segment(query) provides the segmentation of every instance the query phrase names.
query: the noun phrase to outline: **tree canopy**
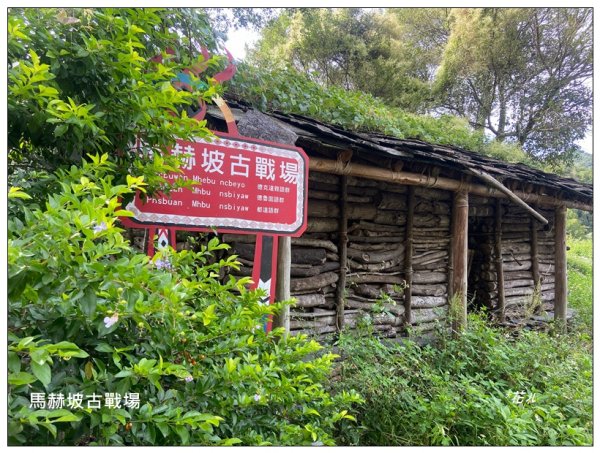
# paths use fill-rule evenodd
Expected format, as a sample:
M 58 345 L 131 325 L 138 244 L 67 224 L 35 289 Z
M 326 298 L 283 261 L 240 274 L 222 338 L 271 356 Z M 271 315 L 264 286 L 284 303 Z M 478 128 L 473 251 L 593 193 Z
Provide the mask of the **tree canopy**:
M 573 153 L 575 141 L 583 138 L 591 122 L 591 87 L 585 83 L 592 77 L 592 9 L 504 9 L 492 8 L 488 9 L 462 9 L 453 11 L 453 25 L 436 80 L 436 88 L 441 108 L 468 117 L 471 124 L 492 134 L 500 141 L 508 140 L 518 142 L 530 155 L 545 158 L 555 158 Z
M 591 123 L 592 25 L 590 8 L 480 8 L 464 9 L 392 8 L 382 11 L 319 8 L 312 10 L 299 8 L 284 11 L 263 30 L 262 37 L 251 56 L 250 63 L 265 67 L 280 67 L 288 64 L 320 84 L 364 91 L 382 99 L 388 104 L 415 113 L 448 113 L 466 118 L 470 125 L 499 141 L 516 143 L 532 158 L 553 162 L 572 159 L 576 141 L 584 137 Z
M 14 174 L 18 169 L 51 171 L 79 162 L 89 152 L 107 153 L 113 161 L 118 161 L 122 181 L 129 170 L 144 175 L 151 187 L 161 183 L 159 173 L 177 165 L 176 161 L 164 152 L 177 138 L 204 137 L 209 134 L 203 123 L 189 117 L 188 110 L 195 110 L 200 99 L 208 100 L 221 89 L 211 76 L 222 65 L 220 57 L 205 60 L 198 46 L 214 50 L 217 44 L 207 17 L 202 11 L 187 9 L 60 9 L 54 8 L 42 9 L 25 8 L 11 10 L 8 19 L 8 152 L 9 174 Z M 198 80 L 194 92 L 176 89 L 171 82 L 180 71 L 193 65 L 207 67 Z M 144 144 L 139 153 L 130 152 L 139 138 Z

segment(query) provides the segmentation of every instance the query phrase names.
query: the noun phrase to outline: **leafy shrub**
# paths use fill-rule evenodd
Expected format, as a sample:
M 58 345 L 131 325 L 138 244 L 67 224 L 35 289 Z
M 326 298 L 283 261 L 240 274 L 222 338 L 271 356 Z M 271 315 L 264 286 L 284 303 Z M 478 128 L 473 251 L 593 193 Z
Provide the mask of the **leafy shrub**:
M 282 306 L 261 306 L 258 292 L 246 290 L 248 279 L 219 281 L 221 272 L 239 266 L 234 257 L 216 262 L 210 253 L 228 246 L 213 239 L 198 252 L 165 250 L 152 258 L 133 252 L 118 227 L 117 216 L 129 214 L 120 207 L 118 198 L 137 189 L 144 190 L 144 179 L 128 176 L 127 184 L 113 185 L 113 166 L 104 155 L 57 175 L 56 183 L 61 189 L 48 197 L 45 207 L 27 206 L 27 194 L 13 187 L 9 196 L 19 214 L 9 220 L 8 287 L 9 368 L 8 425 L 9 444 L 68 445 L 82 444 L 115 445 L 234 444 L 333 444 L 333 428 L 353 421 L 347 410 L 359 399 L 355 392 L 342 392 L 333 397 L 321 385 L 329 376 L 333 354 L 317 354 L 321 345 L 304 337 L 283 337 L 281 329 L 266 334 L 262 328 L 263 319 Z M 140 408 L 110 407 L 106 394 L 139 395 Z M 82 409 L 67 405 L 69 393 L 100 397 L 104 404 L 98 408 L 88 408 L 89 400 L 84 397 Z M 47 393 L 46 407 L 34 407 L 32 393 Z M 64 395 L 64 405 L 57 404 L 59 394 Z
M 208 100 L 222 88 L 211 76 L 223 66 L 223 57 L 214 57 L 206 61 L 195 48 L 196 42 L 215 50 L 215 37 L 205 13 L 198 9 L 179 8 L 12 8 L 8 15 L 8 152 L 9 174 L 17 168 L 50 171 L 80 163 L 86 152 L 109 153 L 111 161 L 118 161 L 116 181 L 123 184 L 128 173 L 143 174 L 150 190 L 168 187 L 160 174 L 170 171 L 180 161 L 164 151 L 178 138 L 211 137 L 204 122 L 199 122 L 186 114 L 196 108 L 198 99 Z M 194 85 L 195 93 L 176 89 L 171 82 L 177 74 L 193 65 L 209 66 Z M 128 151 L 140 138 L 145 145 L 139 155 Z M 158 62 L 152 59 L 170 48 L 175 54 Z M 163 159 L 149 159 L 150 150 Z
M 588 333 L 592 330 L 593 277 L 592 239 L 576 239 L 569 237 L 567 243 L 569 247 L 567 254 L 568 280 L 568 304 L 576 310 L 576 315 L 575 320 L 579 325 L 579 329 Z
M 470 315 L 469 329 L 456 340 L 440 335 L 438 344 L 423 346 L 408 340 L 401 344 L 383 345 L 369 334 L 364 335 L 346 334 L 339 341 L 340 354 L 346 359 L 342 365 L 342 380 L 333 386 L 339 391 L 358 387 L 366 401 L 359 412 L 363 430 L 340 435 L 339 443 L 369 445 L 587 445 L 592 443 L 592 364 L 588 337 L 576 334 L 556 336 L 535 332 L 524 332 L 515 340 L 501 330 L 490 328 L 482 317 Z

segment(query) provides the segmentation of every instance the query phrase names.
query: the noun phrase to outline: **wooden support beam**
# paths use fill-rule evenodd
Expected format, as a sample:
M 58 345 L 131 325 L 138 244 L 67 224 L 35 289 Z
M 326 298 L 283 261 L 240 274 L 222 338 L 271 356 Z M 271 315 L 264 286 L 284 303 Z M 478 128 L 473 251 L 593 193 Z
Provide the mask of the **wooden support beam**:
M 485 185 L 469 183 L 450 178 L 429 176 L 424 174 L 404 172 L 354 163 L 348 163 L 327 159 L 311 157 L 309 163 L 309 170 L 342 175 L 347 175 L 383 181 L 405 185 L 413 185 L 452 191 L 465 190 L 474 195 L 507 198 L 507 194 L 497 189 Z M 528 193 L 521 191 L 512 191 L 515 195 L 525 202 L 536 203 L 549 206 L 563 205 L 569 208 L 580 209 L 586 211 L 593 211 L 593 206 L 584 202 L 557 199 L 557 198 L 534 193 Z
M 544 224 L 548 224 L 548 220 L 542 216 L 516 195 L 508 188 L 494 178 L 490 175 L 480 170 L 470 169 L 469 172 L 478 177 L 495 189 L 499 190 L 501 192 L 506 195 L 509 199 L 522 208 L 539 221 Z M 515 185 L 513 182 L 513 186 Z
M 415 190 L 414 186 L 409 186 L 407 193 L 407 212 L 405 232 L 404 268 L 405 272 L 406 286 L 404 292 L 404 322 L 406 326 L 410 326 L 412 322 L 411 308 L 412 304 L 412 287 L 413 265 L 413 225 L 415 202 Z
M 291 253 L 291 238 L 288 236 L 280 236 L 278 243 L 277 268 L 275 301 L 282 301 L 291 299 L 290 290 Z M 284 327 L 286 334 L 290 332 L 290 308 L 288 304 L 274 319 L 273 327 Z
M 494 246 L 495 250 L 495 256 L 497 280 L 498 300 L 496 309 L 500 323 L 505 321 L 505 305 L 504 282 L 504 276 L 502 252 L 502 203 L 501 199 L 496 199 L 495 218 L 495 242 Z
M 554 319 L 560 328 L 564 329 L 566 321 L 567 297 L 567 271 L 566 248 L 566 206 L 558 206 L 555 211 L 555 289 L 554 312 Z
M 347 176 L 343 175 L 340 181 L 340 190 L 339 207 L 340 211 L 339 226 L 339 241 L 338 245 L 340 265 L 339 272 L 339 278 L 336 290 L 336 326 L 338 331 L 342 330 L 344 326 L 344 309 L 346 285 L 346 276 L 348 272 L 348 261 L 347 257 L 348 253 L 347 245 L 348 241 L 348 231 Z
M 453 238 L 452 246 L 453 266 L 452 295 L 450 311 L 452 315 L 452 329 L 455 334 L 466 328 L 467 324 L 467 280 L 468 276 L 467 272 L 468 260 L 468 193 L 465 189 L 454 193 L 452 214 Z

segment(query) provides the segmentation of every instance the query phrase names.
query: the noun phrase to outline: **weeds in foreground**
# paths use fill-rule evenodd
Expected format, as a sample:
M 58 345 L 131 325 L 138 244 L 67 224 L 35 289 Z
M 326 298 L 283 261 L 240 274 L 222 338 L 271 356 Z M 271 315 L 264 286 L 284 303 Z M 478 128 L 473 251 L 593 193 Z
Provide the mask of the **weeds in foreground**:
M 361 407 L 358 418 L 362 425 L 362 430 L 339 433 L 338 444 L 363 445 L 591 445 L 592 438 L 592 359 L 584 346 L 590 339 L 577 332 L 565 335 L 555 335 L 538 332 L 523 332 L 516 340 L 498 329 L 488 326 L 482 316 L 470 315 L 469 329 L 458 337 L 439 336 L 437 344 L 422 347 L 410 341 L 399 344 L 382 344 L 367 331 L 343 335 L 339 342 L 340 351 L 345 359 L 342 365 L 342 380 L 333 385 L 336 391 L 358 387 L 366 401 Z

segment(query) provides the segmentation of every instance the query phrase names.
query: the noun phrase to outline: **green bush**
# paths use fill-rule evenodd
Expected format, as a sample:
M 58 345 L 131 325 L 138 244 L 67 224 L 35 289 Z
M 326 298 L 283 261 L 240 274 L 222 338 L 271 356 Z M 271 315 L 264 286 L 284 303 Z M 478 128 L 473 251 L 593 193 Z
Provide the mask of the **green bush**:
M 593 266 L 592 251 L 593 245 L 591 239 L 577 239 L 569 237 L 567 243 L 569 247 L 567 254 L 568 280 L 568 305 L 576 310 L 575 322 L 578 324 L 578 328 L 584 332 L 591 333 L 593 316 L 592 310 L 593 296 Z
M 56 182 L 61 189 L 48 197 L 45 207 L 28 206 L 27 195 L 15 187 L 9 194 L 14 215 L 9 221 L 8 284 L 9 373 L 8 418 L 9 443 L 13 445 L 88 445 L 267 444 L 295 445 L 316 443 L 333 444 L 332 432 L 354 420 L 347 410 L 360 398 L 352 391 L 329 395 L 322 385 L 328 377 L 334 355 L 317 353 L 321 345 L 304 337 L 283 337 L 281 328 L 266 335 L 262 328 L 263 320 L 282 306 L 262 306 L 258 292 L 246 290 L 248 279 L 219 281 L 221 271 L 239 266 L 234 257 L 215 262 L 211 252 L 228 247 L 212 238 L 199 252 L 166 250 L 151 258 L 133 251 L 118 227 L 117 216 L 129 214 L 120 208 L 119 197 L 144 187 L 143 178 L 127 177 L 127 185 L 113 185 L 114 166 L 103 156 L 58 174 Z M 71 394 L 84 394 L 83 408 L 77 408 Z M 111 393 L 123 396 L 120 409 L 115 399 L 105 398 Z M 36 408 L 34 393 L 46 403 Z M 134 394 L 139 394 L 139 408 L 134 407 Z
M 469 329 L 456 340 L 440 334 L 437 345 L 420 346 L 408 340 L 401 344 L 384 345 L 370 335 L 345 334 L 339 341 L 340 354 L 345 358 L 342 367 L 342 380 L 333 386 L 338 391 L 358 387 L 366 401 L 359 411 L 363 430 L 340 435 L 338 443 L 368 445 L 590 445 L 592 441 L 592 367 L 589 336 L 574 334 L 556 336 L 535 332 L 522 332 L 517 340 L 500 330 L 489 327 L 481 316 L 470 315 Z
M 207 15 L 199 9 L 169 8 L 11 8 L 8 14 L 7 54 L 8 60 L 8 175 L 19 169 L 51 172 L 80 163 L 86 152 L 109 153 L 110 159 L 118 163 L 115 181 L 124 185 L 127 174 L 144 175 L 150 191 L 170 187 L 160 175 L 169 172 L 181 161 L 165 151 L 178 139 L 210 138 L 206 124 L 189 117 L 188 112 L 196 110 L 199 98 L 206 101 L 223 89 L 211 76 L 224 66 L 223 58 L 215 56 L 206 61 L 194 45 L 200 43 L 215 51 L 215 34 L 211 29 Z M 209 66 L 196 81 L 193 92 L 176 89 L 171 82 L 180 72 L 195 65 Z M 170 48 L 175 55 L 165 56 L 160 63 L 152 60 Z M 138 139 L 144 143 L 138 153 L 129 152 Z M 149 158 L 151 152 L 162 159 Z

